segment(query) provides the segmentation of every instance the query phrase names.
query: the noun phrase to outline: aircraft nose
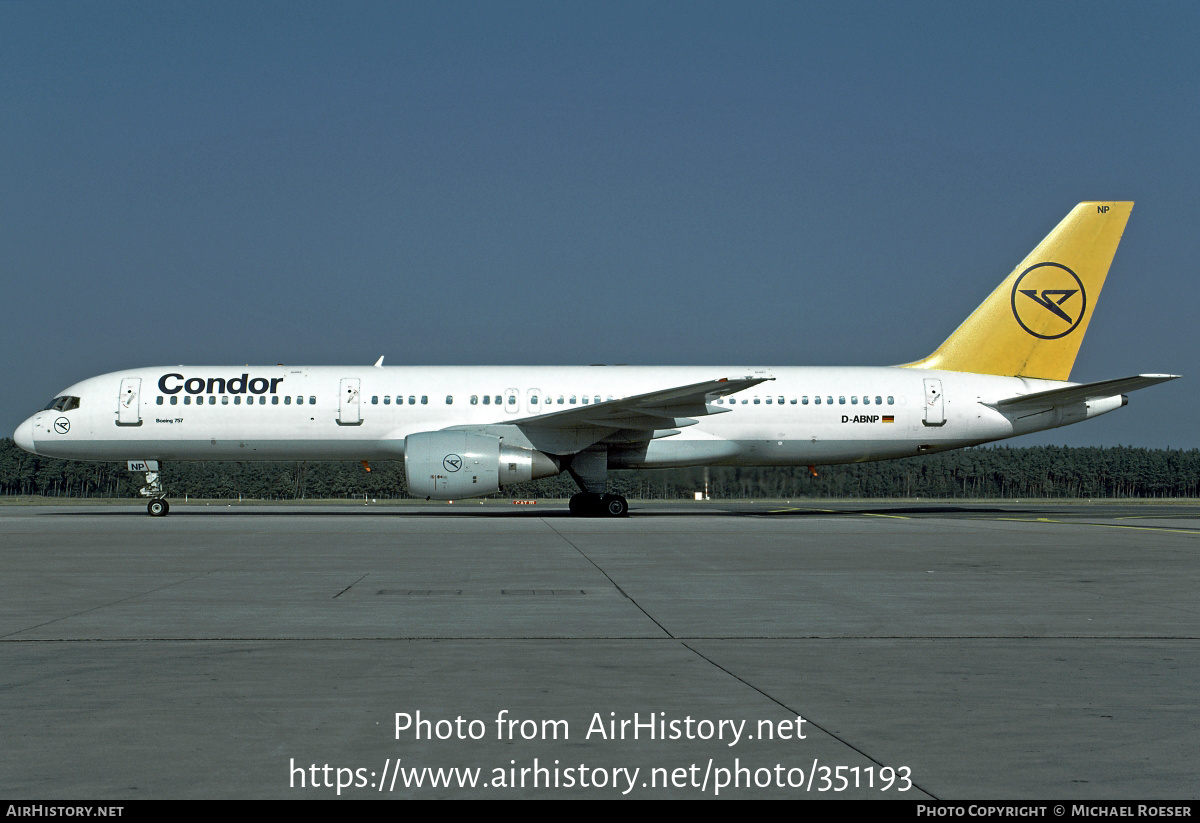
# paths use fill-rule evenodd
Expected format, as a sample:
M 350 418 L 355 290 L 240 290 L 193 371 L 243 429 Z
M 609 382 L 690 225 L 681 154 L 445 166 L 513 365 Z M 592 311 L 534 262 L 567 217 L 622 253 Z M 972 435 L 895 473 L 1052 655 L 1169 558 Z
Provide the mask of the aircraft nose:
M 28 452 L 35 453 L 35 447 L 33 434 L 34 432 L 33 418 L 27 418 L 16 430 L 13 438 L 15 443 L 20 447 Z

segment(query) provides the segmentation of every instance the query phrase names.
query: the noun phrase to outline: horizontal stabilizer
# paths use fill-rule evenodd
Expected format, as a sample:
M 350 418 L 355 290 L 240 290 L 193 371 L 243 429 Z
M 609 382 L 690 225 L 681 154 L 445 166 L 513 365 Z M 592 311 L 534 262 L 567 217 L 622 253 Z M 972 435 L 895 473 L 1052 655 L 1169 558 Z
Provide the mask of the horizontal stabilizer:
M 1008 398 L 989 405 L 1001 411 L 1018 411 L 1027 409 L 1051 407 L 1112 397 L 1132 391 L 1176 379 L 1180 375 L 1165 375 L 1147 374 L 1076 385 Z

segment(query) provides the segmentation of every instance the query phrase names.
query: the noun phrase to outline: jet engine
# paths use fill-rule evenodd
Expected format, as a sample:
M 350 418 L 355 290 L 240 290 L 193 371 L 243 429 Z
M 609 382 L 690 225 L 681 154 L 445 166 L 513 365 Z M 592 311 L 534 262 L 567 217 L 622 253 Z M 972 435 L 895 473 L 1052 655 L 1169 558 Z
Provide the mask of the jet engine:
M 539 451 L 503 444 L 500 437 L 452 430 L 412 434 L 405 438 L 404 461 L 409 495 L 441 500 L 477 497 L 494 493 L 504 486 L 558 474 L 562 470 L 556 458 Z

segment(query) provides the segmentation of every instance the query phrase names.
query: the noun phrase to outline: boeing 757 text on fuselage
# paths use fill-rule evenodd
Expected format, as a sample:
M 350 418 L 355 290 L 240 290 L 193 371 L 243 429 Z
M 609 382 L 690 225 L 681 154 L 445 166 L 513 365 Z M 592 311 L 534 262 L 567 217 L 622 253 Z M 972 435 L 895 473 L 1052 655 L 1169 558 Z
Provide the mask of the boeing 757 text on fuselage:
M 403 460 L 410 495 L 441 500 L 488 496 L 509 485 L 568 471 L 581 490 L 570 502 L 575 514 L 624 516 L 629 506 L 622 496 L 607 493 L 608 470 L 695 466 L 819 465 L 890 459 L 965 447 L 1078 422 L 1125 406 L 1126 393 L 1176 377 L 1148 374 L 1082 384 L 1069 383 L 1070 372 L 1133 205 L 1128 202 L 1085 202 L 1076 206 L 934 353 L 917 362 L 887 367 L 431 367 L 393 366 L 253 367 L 179 366 L 135 369 L 98 376 L 73 385 L 18 427 L 15 442 L 38 455 L 85 460 L 127 460 L 131 470 L 145 472 L 150 514 L 165 515 L 169 506 L 158 476 L 160 461 L 251 460 Z

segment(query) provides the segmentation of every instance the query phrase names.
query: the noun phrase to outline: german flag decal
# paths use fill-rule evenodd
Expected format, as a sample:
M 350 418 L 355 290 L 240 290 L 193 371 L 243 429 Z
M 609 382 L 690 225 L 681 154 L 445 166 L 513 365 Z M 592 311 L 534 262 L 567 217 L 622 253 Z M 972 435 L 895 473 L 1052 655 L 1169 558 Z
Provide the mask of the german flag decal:
M 883 423 L 894 423 L 894 416 L 890 415 L 885 415 L 881 417 Z

